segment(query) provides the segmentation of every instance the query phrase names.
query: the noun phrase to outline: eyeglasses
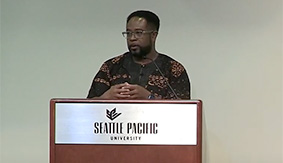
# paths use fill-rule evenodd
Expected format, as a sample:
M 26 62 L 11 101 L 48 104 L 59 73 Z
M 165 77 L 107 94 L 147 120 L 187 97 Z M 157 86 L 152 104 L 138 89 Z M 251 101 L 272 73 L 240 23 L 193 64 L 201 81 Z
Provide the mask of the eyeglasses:
M 130 31 L 122 32 L 122 35 L 126 38 L 128 39 L 132 37 L 133 34 L 135 38 L 141 38 L 144 34 L 156 32 L 152 30 L 148 31 L 142 30 L 138 30 L 133 32 Z

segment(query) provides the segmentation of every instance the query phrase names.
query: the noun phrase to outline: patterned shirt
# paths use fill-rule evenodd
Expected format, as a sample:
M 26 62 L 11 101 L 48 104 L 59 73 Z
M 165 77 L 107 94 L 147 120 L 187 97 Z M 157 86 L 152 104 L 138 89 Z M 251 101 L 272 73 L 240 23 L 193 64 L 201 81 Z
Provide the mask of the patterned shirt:
M 87 98 L 98 97 L 108 90 L 111 86 L 127 82 L 130 84 L 137 84 L 143 87 L 149 91 L 156 97 L 163 99 L 176 99 L 176 97 L 171 89 L 168 85 L 170 84 L 177 96 L 182 99 L 190 99 L 190 82 L 188 76 L 184 67 L 180 63 L 168 56 L 163 54 L 159 54 L 157 58 L 152 62 L 148 64 L 142 65 L 135 62 L 129 52 L 118 56 L 108 60 L 104 62 L 99 71 L 94 78 L 90 89 Z M 157 66 L 159 67 L 160 71 L 158 70 Z

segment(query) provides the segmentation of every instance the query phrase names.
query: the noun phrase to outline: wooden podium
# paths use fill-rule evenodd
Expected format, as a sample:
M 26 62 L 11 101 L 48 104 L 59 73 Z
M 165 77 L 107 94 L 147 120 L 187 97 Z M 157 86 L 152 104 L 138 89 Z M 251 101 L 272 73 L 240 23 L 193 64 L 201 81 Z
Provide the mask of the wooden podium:
M 101 100 L 79 99 L 50 99 L 50 163 L 201 163 L 202 145 L 202 102 L 199 100 L 120 100 Z M 191 124 L 185 124 L 177 122 L 178 126 L 182 128 L 180 132 L 185 132 L 192 126 L 190 130 L 196 130 L 191 134 L 195 139 L 195 144 L 186 143 L 186 137 L 182 134 L 177 134 L 172 128 L 172 133 L 168 134 L 162 135 L 163 130 L 167 130 L 166 128 L 162 128 L 170 125 L 176 121 L 187 121 L 195 118 L 195 123 Z M 140 118 L 135 116 L 151 110 L 160 109 L 151 116 L 146 115 L 146 122 L 132 122 L 133 120 Z M 196 112 L 191 112 L 196 115 L 183 115 L 188 114 L 178 110 L 178 107 L 190 109 L 195 108 Z M 126 131 L 126 121 L 127 121 L 128 133 L 135 133 L 138 137 L 124 136 L 119 136 L 123 132 L 122 129 Z M 160 118 L 165 120 L 161 122 L 151 123 L 154 120 Z M 167 110 L 177 111 L 176 115 L 171 113 L 167 114 Z M 132 125 L 139 127 L 137 131 L 132 129 Z M 89 135 L 82 130 L 92 130 Z M 112 130 L 106 126 L 113 123 Z M 79 124 L 77 123 L 86 123 L 91 122 L 91 125 Z M 111 122 L 103 124 L 106 118 Z M 128 120 L 121 120 L 123 115 Z M 99 140 L 95 138 L 96 136 L 100 136 Z M 120 141 L 114 141 L 116 137 Z M 98 113 L 94 112 L 97 110 L 101 111 Z M 135 115 L 129 113 L 131 110 Z M 163 122 L 169 124 L 163 125 Z M 139 107 L 138 111 L 134 110 Z M 152 141 L 151 137 L 155 138 Z M 84 115 L 82 112 L 86 112 Z

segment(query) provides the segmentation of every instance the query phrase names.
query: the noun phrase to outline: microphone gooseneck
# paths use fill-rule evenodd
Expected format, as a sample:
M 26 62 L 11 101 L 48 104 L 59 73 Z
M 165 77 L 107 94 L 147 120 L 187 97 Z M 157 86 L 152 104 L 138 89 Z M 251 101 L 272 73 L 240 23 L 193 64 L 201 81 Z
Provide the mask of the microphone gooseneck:
M 164 75 L 160 69 L 159 67 L 154 60 L 145 56 L 143 56 L 144 59 L 148 59 L 151 60 L 157 69 L 158 71 L 162 76 L 164 78 L 167 85 L 171 91 L 174 95 L 176 99 L 180 99 L 177 95 L 176 93 L 170 84 L 166 79 Z

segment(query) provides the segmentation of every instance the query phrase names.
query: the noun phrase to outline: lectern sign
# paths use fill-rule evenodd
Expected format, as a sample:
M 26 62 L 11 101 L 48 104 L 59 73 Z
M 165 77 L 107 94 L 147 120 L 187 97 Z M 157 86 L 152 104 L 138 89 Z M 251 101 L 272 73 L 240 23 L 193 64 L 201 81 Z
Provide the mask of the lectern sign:
M 197 104 L 167 104 L 161 103 L 157 104 L 153 103 L 57 103 L 55 109 L 55 144 L 132 144 L 165 145 L 197 145 Z

